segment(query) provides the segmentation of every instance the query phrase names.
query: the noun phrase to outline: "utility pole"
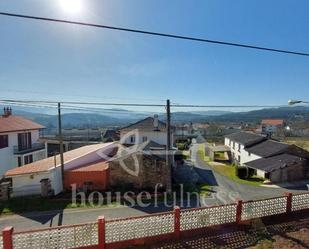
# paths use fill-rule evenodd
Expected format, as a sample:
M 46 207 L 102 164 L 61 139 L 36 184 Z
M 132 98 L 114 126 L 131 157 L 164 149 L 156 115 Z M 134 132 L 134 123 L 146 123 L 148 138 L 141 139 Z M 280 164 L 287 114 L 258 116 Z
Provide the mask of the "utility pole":
M 167 151 L 166 160 L 168 174 L 167 191 L 168 192 L 172 192 L 172 164 L 171 155 L 170 155 L 172 151 L 171 150 L 171 121 L 170 104 L 170 100 L 168 99 L 166 103 L 167 119 L 167 144 L 166 153 Z
M 58 135 L 59 139 L 60 153 L 61 169 L 62 181 L 63 190 L 65 189 L 64 176 L 64 165 L 63 148 L 63 141 L 62 132 L 61 115 L 61 104 L 59 101 L 58 106 Z

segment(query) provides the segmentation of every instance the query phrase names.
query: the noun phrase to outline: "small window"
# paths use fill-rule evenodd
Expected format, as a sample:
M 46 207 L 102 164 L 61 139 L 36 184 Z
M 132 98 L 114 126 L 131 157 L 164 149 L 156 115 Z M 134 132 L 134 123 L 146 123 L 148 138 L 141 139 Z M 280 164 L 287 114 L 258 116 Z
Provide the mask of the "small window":
M 142 141 L 145 142 L 148 140 L 147 136 L 143 136 Z
M 241 157 L 239 155 L 238 157 L 238 162 L 242 161 L 241 160 Z
M 133 143 L 135 143 L 135 136 L 131 136 L 130 138 L 130 142 Z
M 233 149 L 235 149 L 235 142 L 233 142 Z
M 22 166 L 22 157 L 18 157 L 18 167 Z
M 241 148 L 241 144 L 238 144 L 238 150 L 240 153 Z
M 248 156 L 251 156 L 251 152 L 248 152 Z
M 27 155 L 29 156 L 25 156 L 24 159 L 24 164 L 28 164 L 33 162 L 33 155 Z
M 0 135 L 0 149 L 8 147 L 8 135 Z

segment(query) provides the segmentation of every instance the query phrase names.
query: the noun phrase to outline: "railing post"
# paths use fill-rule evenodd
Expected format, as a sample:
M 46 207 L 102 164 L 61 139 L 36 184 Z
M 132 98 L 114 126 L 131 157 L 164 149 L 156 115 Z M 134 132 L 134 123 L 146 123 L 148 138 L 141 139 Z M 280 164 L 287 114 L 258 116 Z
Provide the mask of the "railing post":
M 243 202 L 242 200 L 237 200 L 236 216 L 236 222 L 237 224 L 241 224 L 242 218 L 241 219 L 242 214 L 242 210 Z
M 290 192 L 286 193 L 285 194 L 287 198 L 286 211 L 287 215 L 288 214 L 292 212 L 292 193 L 288 193 Z
M 2 230 L 3 244 L 3 249 L 13 249 L 13 239 L 12 237 L 13 233 L 13 229 L 14 231 L 13 227 L 7 227 Z
M 174 208 L 174 232 L 175 238 L 179 238 L 180 236 L 180 207 L 176 206 Z
M 98 219 L 98 238 L 99 248 L 102 249 L 106 249 L 106 245 L 105 232 L 105 218 L 104 216 L 100 216 Z

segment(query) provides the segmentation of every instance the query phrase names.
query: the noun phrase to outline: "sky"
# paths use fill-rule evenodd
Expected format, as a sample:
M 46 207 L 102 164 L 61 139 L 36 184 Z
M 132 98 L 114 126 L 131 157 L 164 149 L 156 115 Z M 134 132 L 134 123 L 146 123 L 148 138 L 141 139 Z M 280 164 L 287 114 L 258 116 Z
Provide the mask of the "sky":
M 0 16 L 0 98 L 66 101 L 94 101 L 128 103 L 163 103 L 167 99 L 171 99 L 172 103 L 211 105 L 285 105 L 289 99 L 309 99 L 309 57 L 295 56 L 226 46 L 149 36 L 138 34 L 64 24 L 59 24 Z M 0 0 L 0 12 L 8 12 L 87 22 L 189 36 L 243 43 L 305 52 L 309 52 L 308 12 L 309 6 L 308 0 L 176 0 L 81 0 L 81 10 L 74 13 L 63 6 L 63 0 Z

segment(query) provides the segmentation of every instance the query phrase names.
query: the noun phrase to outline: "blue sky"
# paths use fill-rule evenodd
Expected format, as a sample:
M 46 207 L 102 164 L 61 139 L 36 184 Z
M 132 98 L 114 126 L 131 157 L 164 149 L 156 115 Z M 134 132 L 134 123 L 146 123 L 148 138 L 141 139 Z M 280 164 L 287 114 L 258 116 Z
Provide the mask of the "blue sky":
M 207 44 L 91 28 L 18 19 L 0 16 L 0 32 L 1 36 L 0 57 L 0 98 L 66 100 L 159 103 L 168 98 L 177 103 L 183 103 L 213 105 L 283 105 L 291 98 L 309 99 L 309 57 L 294 56 L 230 47 Z M 92 22 L 104 24 L 220 40 L 309 52 L 308 12 L 309 0 L 193 0 L 82 0 L 83 7 L 81 12 L 72 14 L 61 8 L 60 0 L 0 0 L 0 11 Z

